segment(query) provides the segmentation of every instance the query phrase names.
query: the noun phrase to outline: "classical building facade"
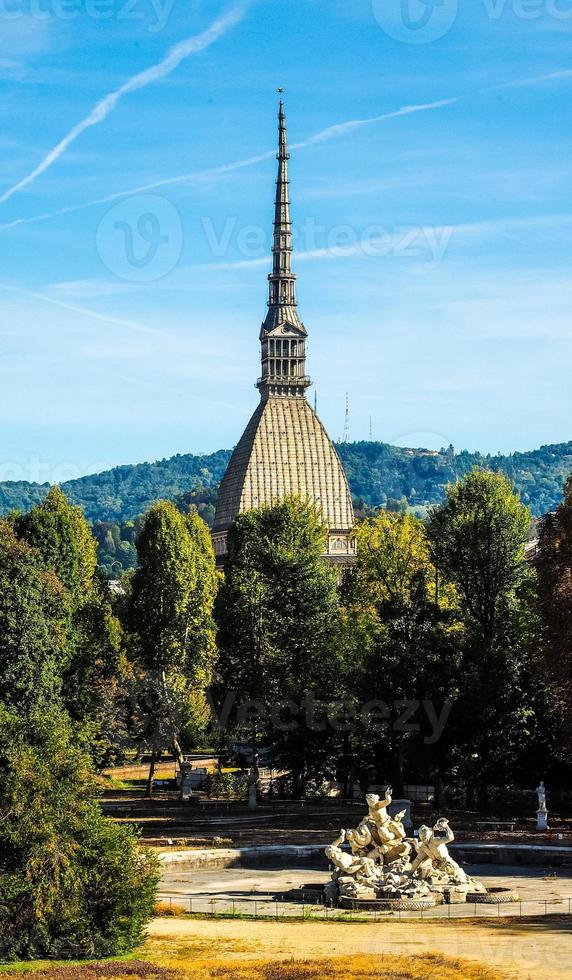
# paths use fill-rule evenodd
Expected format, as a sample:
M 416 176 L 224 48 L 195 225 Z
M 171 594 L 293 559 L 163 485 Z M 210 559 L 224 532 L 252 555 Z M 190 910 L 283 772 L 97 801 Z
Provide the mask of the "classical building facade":
M 308 402 L 306 392 L 311 383 L 306 370 L 306 350 L 307 332 L 298 312 L 296 293 L 296 278 L 292 271 L 292 230 L 289 198 L 288 153 L 284 105 L 280 100 L 278 170 L 275 209 L 272 271 L 269 276 L 268 312 L 260 330 L 261 354 L 261 375 L 257 383 L 260 394 L 260 402 L 235 449 L 220 487 L 213 531 L 213 542 L 218 564 L 224 559 L 228 529 L 238 514 L 267 505 L 292 495 L 314 502 L 328 527 L 328 545 L 324 556 L 335 564 L 349 564 L 355 556 L 355 545 L 352 539 L 354 520 L 352 501 L 344 471 L 334 447 L 317 415 Z

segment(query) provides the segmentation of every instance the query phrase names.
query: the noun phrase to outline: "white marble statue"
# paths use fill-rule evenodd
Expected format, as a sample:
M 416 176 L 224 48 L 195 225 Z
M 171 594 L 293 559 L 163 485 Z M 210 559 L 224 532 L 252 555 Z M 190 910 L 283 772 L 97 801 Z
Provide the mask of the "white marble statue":
M 426 826 L 420 827 L 418 839 L 411 841 L 407 839 L 403 821 L 404 811 L 392 817 L 387 813 L 387 807 L 391 802 L 391 791 L 389 787 L 383 799 L 372 793 L 366 797 L 368 812 L 355 830 L 341 830 L 339 836 L 324 852 L 334 868 L 332 880 L 325 889 L 328 901 L 337 902 L 341 898 L 368 900 L 376 899 L 421 899 L 434 893 L 447 894 L 450 901 L 465 902 L 468 892 L 485 892 L 482 883 L 469 877 L 461 866 L 450 855 L 448 845 L 455 839 L 447 818 L 440 818 L 432 828 Z M 416 849 L 415 857 L 411 859 L 412 845 Z M 351 852 L 342 849 L 345 844 L 350 846 Z
M 546 803 L 546 789 L 543 781 L 542 780 L 536 791 L 538 796 L 537 825 L 537 830 L 546 831 L 549 829 L 548 820 L 548 813 Z

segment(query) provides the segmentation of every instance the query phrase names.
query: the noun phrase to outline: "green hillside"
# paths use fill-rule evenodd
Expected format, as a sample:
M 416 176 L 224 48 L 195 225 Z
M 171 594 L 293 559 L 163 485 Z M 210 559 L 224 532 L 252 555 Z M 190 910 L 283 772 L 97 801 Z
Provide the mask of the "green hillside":
M 450 447 L 437 453 L 425 450 L 400 448 L 381 443 L 361 442 L 337 446 L 346 471 L 353 495 L 369 505 L 377 506 L 386 504 L 388 498 L 399 499 L 405 497 L 411 506 L 436 503 L 441 500 L 447 483 L 452 482 L 477 466 L 485 466 L 496 471 L 501 471 L 512 481 L 535 516 L 540 516 L 555 507 L 561 500 L 563 483 L 572 470 L 572 442 L 547 446 L 528 452 L 494 456 L 464 451 L 457 453 Z
M 217 485 L 223 477 L 231 452 L 222 450 L 210 455 L 179 455 L 156 462 L 116 467 L 98 474 L 84 477 L 64 483 L 63 488 L 69 500 L 82 506 L 86 517 L 92 521 L 128 521 L 143 513 L 155 500 L 163 498 L 171 499 L 200 487 L 211 487 Z M 0 515 L 14 508 L 27 510 L 47 493 L 48 485 L 17 483 L 0 483 Z
M 367 512 L 368 508 L 386 506 L 394 509 L 408 505 L 423 513 L 423 508 L 440 501 L 447 484 L 479 465 L 502 471 L 510 478 L 536 517 L 554 508 L 561 500 L 563 483 L 572 469 L 572 442 L 544 447 L 530 452 L 488 456 L 464 451 L 457 453 L 450 447 L 439 452 L 395 447 L 384 443 L 360 442 L 337 445 L 359 513 Z M 101 565 L 109 572 L 132 566 L 136 557 L 135 543 L 138 527 L 137 518 L 158 498 L 176 499 L 184 508 L 193 503 L 208 523 L 212 523 L 217 489 L 230 457 L 230 451 L 222 450 L 209 455 L 179 455 L 156 462 L 121 467 L 65 483 L 64 490 L 71 501 L 81 505 L 92 524 L 99 545 Z M 26 510 L 44 497 L 49 485 L 0 482 L 0 515 L 15 509 Z

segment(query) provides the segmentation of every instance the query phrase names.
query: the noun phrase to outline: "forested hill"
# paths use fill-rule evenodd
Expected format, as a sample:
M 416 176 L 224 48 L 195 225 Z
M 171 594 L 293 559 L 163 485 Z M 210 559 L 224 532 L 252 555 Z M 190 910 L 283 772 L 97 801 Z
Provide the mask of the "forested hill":
M 352 492 L 357 501 L 368 506 L 393 505 L 400 502 L 416 507 L 438 502 L 442 498 L 445 486 L 477 465 L 482 465 L 505 472 L 537 517 L 555 507 L 560 502 L 563 482 L 572 470 L 572 442 L 544 447 L 530 452 L 491 456 L 465 452 L 455 453 L 452 447 L 436 452 L 395 447 L 384 443 L 361 442 L 337 445 L 338 451 L 345 467 Z M 172 499 L 193 491 L 217 488 L 230 457 L 230 451 L 222 450 L 209 455 L 179 455 L 161 461 L 120 467 L 65 483 L 64 490 L 70 500 L 83 506 L 86 515 L 91 521 L 126 522 L 143 513 L 152 502 L 160 498 Z M 14 508 L 25 510 L 41 499 L 47 491 L 47 484 L 0 483 L 0 515 Z
M 171 499 L 199 487 L 211 487 L 219 485 L 231 455 L 230 451 L 221 450 L 210 455 L 179 455 L 153 463 L 120 466 L 95 475 L 86 476 L 63 484 L 63 488 L 69 500 L 82 506 L 87 518 L 92 521 L 98 520 L 124 522 L 142 514 L 156 499 Z M 14 508 L 25 510 L 47 494 L 48 484 L 0 483 L 0 514 Z

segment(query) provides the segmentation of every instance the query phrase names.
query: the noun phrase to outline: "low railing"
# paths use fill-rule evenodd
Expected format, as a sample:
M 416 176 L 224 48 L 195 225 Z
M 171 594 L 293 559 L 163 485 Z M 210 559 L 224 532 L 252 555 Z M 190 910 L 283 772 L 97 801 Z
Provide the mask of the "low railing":
M 572 898 L 557 900 L 529 900 L 498 904 L 467 903 L 463 904 L 442 904 L 430 909 L 415 911 L 396 910 L 392 911 L 330 908 L 324 904 L 293 901 L 289 896 L 263 896 L 242 899 L 212 898 L 208 899 L 202 896 L 176 895 L 164 891 L 158 893 L 158 900 L 163 907 L 163 914 L 202 916 L 217 918 L 294 919 L 356 921 L 381 921 L 389 918 L 400 921 L 410 919 L 456 919 L 465 918 L 494 919 L 509 917 L 520 919 L 533 919 L 552 916 L 572 918 Z

